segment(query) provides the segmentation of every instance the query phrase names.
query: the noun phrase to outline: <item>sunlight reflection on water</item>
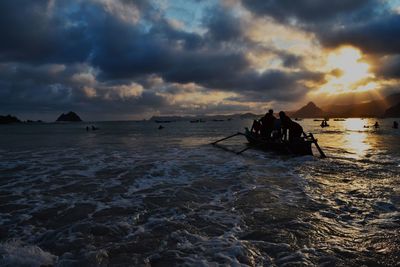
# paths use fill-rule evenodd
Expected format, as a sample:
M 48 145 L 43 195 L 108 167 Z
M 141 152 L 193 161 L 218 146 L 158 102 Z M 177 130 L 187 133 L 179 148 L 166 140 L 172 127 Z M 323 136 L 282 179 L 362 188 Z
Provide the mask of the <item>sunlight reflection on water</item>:
M 368 144 L 367 139 L 367 134 L 365 133 L 359 133 L 354 132 L 346 134 L 346 147 L 352 152 L 356 154 L 358 158 L 362 158 L 370 148 L 369 142 Z

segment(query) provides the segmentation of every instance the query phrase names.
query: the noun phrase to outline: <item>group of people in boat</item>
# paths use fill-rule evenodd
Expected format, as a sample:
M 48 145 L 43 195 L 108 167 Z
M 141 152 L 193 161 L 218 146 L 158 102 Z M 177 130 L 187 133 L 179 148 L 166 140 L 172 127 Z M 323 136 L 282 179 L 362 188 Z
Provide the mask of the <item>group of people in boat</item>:
M 303 133 L 303 129 L 301 125 L 297 123 L 292 120 L 282 111 L 279 112 L 279 119 L 275 117 L 272 109 L 270 109 L 262 118 L 258 120 L 254 120 L 250 131 L 257 136 L 265 139 L 284 140 L 294 141 L 300 138 L 302 133 Z

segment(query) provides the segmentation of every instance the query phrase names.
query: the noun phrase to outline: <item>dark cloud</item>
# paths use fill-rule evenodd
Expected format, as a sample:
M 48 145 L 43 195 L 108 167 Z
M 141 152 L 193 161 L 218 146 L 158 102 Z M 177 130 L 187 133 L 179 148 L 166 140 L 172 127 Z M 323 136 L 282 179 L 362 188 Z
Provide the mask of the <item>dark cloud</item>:
M 229 81 L 229 84 L 219 84 L 220 88 L 235 88 L 237 92 L 241 95 L 241 99 L 237 98 L 234 100 L 241 101 L 245 101 L 260 102 L 277 100 L 280 101 L 295 101 L 301 99 L 310 89 L 302 82 L 309 81 L 320 83 L 324 80 L 324 75 L 321 73 L 317 73 L 305 71 L 301 72 L 285 72 L 276 70 L 274 71 L 267 71 L 263 73 L 250 72 L 244 73 L 240 76 L 234 78 Z
M 15 60 L 20 61 L 42 63 L 67 62 L 85 61 L 91 49 L 91 44 L 86 26 L 79 21 L 69 24 L 63 14 L 53 15 L 49 5 L 49 1 L 41 0 L 35 1 L 21 0 L 15 1 L 0 1 L 0 35 L 2 40 L 0 43 L 0 59 L 3 61 L 11 61 Z
M 400 38 L 397 37 L 400 35 L 400 15 L 389 13 L 381 17 L 375 17 L 370 20 L 365 21 L 353 24 L 349 24 L 342 27 L 336 28 L 330 31 L 319 31 L 319 36 L 325 46 L 334 47 L 343 44 L 348 44 L 356 46 L 369 53 L 378 54 L 395 54 L 400 53 Z
M 400 54 L 395 54 L 397 55 L 392 55 L 383 57 L 380 61 L 378 66 L 377 66 L 375 71 L 382 77 L 385 78 L 391 78 L 400 79 Z
M 243 38 L 243 30 L 240 19 L 237 18 L 228 10 L 220 7 L 209 11 L 209 16 L 206 17 L 204 23 L 208 30 L 207 37 L 212 40 L 219 41 L 217 42 L 226 41 L 230 41 L 234 40 L 237 41 Z
M 280 56 L 283 62 L 283 66 L 289 68 L 295 68 L 302 67 L 303 63 L 303 57 L 301 56 L 291 54 L 287 53 L 281 53 Z
M 345 16 L 359 17 L 363 17 L 371 12 L 375 4 L 380 4 L 380 1 L 374 0 L 354 0 L 350 1 L 346 0 L 332 0 L 328 2 L 324 0 L 299 0 L 295 1 L 289 0 L 242 0 L 243 5 L 256 14 L 269 16 L 281 22 L 293 22 L 293 19 L 297 20 L 303 23 L 312 23 L 310 24 L 320 23 L 329 20 L 339 19 Z

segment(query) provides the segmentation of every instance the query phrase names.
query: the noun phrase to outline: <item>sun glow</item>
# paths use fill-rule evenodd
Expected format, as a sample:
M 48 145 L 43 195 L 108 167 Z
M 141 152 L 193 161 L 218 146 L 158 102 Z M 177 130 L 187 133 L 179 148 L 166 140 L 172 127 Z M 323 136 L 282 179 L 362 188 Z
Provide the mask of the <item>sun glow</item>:
M 366 61 L 362 61 L 362 53 L 359 49 L 349 46 L 345 46 L 333 51 L 328 54 L 326 67 L 329 73 L 327 76 L 327 82 L 320 88 L 319 92 L 333 94 L 337 94 L 351 92 L 363 92 L 375 89 L 377 85 L 377 83 L 373 81 L 374 75 L 369 72 L 370 66 Z

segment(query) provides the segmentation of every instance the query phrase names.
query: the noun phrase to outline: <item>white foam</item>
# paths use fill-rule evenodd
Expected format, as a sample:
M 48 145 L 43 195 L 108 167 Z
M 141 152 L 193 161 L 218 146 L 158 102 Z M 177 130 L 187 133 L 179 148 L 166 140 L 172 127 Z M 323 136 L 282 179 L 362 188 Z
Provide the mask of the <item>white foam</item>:
M 24 267 L 29 267 L 49 266 L 55 265 L 58 257 L 48 252 L 44 251 L 39 247 L 34 245 L 23 245 L 22 242 L 15 240 L 3 243 L 0 243 L 0 256 L 1 254 L 0 262 L 0 266 L 9 267 L 17 266 Z

